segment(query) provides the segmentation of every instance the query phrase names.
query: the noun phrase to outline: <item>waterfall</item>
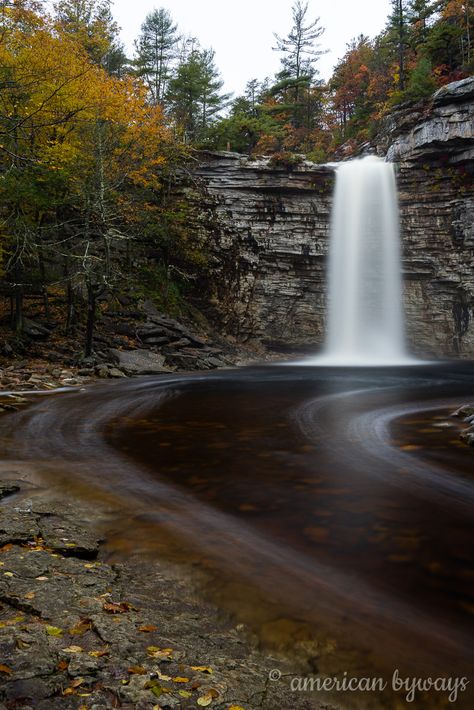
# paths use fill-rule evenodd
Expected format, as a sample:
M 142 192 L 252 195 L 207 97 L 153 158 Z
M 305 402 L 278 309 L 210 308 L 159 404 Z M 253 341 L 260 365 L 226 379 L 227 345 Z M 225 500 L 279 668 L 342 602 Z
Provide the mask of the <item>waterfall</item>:
M 328 276 L 328 331 L 323 356 L 313 363 L 355 365 L 380 365 L 408 362 L 405 348 L 402 295 L 398 208 L 396 184 L 393 166 L 374 156 L 341 164 L 337 167 L 335 192 L 332 214 L 330 254 Z

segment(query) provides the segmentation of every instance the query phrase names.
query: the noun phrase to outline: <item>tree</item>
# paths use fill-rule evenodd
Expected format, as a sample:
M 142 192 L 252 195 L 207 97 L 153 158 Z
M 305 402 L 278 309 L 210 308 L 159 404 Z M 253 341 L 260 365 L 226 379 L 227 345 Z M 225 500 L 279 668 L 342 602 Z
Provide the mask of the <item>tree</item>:
M 406 27 L 407 21 L 407 0 L 391 0 L 392 4 L 392 13 L 389 19 L 389 32 L 393 39 L 394 44 L 396 48 L 398 67 L 398 88 L 400 92 L 404 91 L 406 84 L 406 60 L 407 38 L 407 31 Z
M 219 113 L 228 103 L 230 95 L 221 93 L 223 82 L 214 61 L 215 54 L 213 50 L 209 50 L 193 47 L 188 55 L 179 65 L 175 76 L 170 80 L 167 98 L 169 102 L 174 123 L 179 134 L 188 142 L 202 142 L 206 140 L 208 129 L 216 119 Z
M 177 26 L 173 22 L 171 15 L 167 10 L 160 8 L 149 13 L 141 27 L 141 33 L 136 43 L 137 56 L 135 63 L 137 75 L 143 78 L 149 90 L 150 98 L 153 104 L 163 103 L 166 93 L 169 80 L 171 76 L 171 65 L 177 54 L 177 45 L 179 38 L 177 31 Z
M 54 4 L 55 18 L 62 32 L 68 35 L 84 48 L 92 60 L 105 68 L 110 60 L 109 54 L 116 53 L 119 46 L 117 38 L 119 28 L 112 15 L 111 8 L 111 0 L 59 0 Z
M 281 37 L 275 33 L 277 44 L 273 49 L 284 54 L 281 60 L 282 70 L 277 76 L 278 81 L 273 90 L 275 94 L 281 93 L 290 95 L 293 107 L 291 120 L 294 126 L 298 127 L 302 122 L 302 96 L 309 87 L 316 73 L 316 62 L 323 53 L 317 41 L 325 30 L 319 25 L 320 17 L 306 25 L 308 8 L 308 2 L 304 3 L 300 0 L 296 0 L 292 8 L 293 25 L 287 37 Z

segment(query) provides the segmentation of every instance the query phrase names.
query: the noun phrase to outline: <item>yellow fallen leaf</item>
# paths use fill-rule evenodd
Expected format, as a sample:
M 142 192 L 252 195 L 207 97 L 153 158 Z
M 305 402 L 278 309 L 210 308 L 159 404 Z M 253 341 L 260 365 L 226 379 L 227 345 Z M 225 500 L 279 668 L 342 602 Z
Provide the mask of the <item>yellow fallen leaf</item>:
M 70 683 L 71 687 L 76 688 L 83 684 L 85 682 L 83 678 L 79 678 L 74 680 Z
M 158 630 L 158 627 L 154 625 L 145 625 L 138 628 L 139 632 L 148 633 Z
M 6 572 L 4 572 L 4 576 L 8 577 L 12 577 L 15 575 L 12 572 L 8 571 Z
M 169 676 L 164 674 L 158 669 L 156 672 L 157 675 L 160 680 L 168 681 L 172 680 L 171 676 Z
M 62 649 L 63 652 L 68 653 L 76 654 L 81 653 L 83 652 L 83 648 L 79 646 L 74 645 Z
M 13 673 L 12 669 L 5 665 L 1 664 L 0 665 L 0 673 L 10 675 Z
M 36 594 L 35 592 L 29 592 L 24 595 L 25 600 L 26 599 L 31 600 L 35 598 Z
M 47 634 L 51 636 L 60 636 L 63 634 L 63 630 L 57 627 L 49 625 L 46 625 L 45 629 Z
M 191 666 L 191 669 L 196 671 L 212 674 L 212 668 L 211 668 L 207 666 Z
M 108 648 L 105 648 L 100 650 L 90 651 L 88 655 L 92 657 L 99 658 L 109 654 L 109 652 L 110 652 Z
M 48 581 L 48 577 L 44 576 L 40 576 L 35 578 L 38 581 Z
M 197 704 L 200 706 L 205 707 L 211 704 L 213 700 L 219 696 L 219 694 L 214 688 L 210 688 L 206 693 L 197 700 Z
M 242 706 L 238 705 L 233 705 L 229 706 L 228 710 L 245 710 Z
M 188 691 L 182 690 L 179 690 L 178 693 L 181 697 L 186 698 L 190 698 L 192 695 L 193 694 Z
M 147 647 L 147 651 L 150 656 L 154 658 L 169 658 L 174 650 L 170 648 L 161 649 L 158 647 L 152 646 Z
M 172 682 L 179 683 L 188 683 L 190 679 L 185 677 L 175 677 L 171 679 L 174 681 Z

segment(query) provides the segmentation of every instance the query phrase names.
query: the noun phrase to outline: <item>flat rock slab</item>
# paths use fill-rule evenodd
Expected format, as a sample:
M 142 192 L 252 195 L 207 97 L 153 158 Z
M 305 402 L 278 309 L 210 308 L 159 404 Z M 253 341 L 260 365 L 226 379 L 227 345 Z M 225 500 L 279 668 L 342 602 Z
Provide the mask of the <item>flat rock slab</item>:
M 85 519 L 86 513 L 67 502 L 39 503 L 34 500 L 23 503 L 22 509 L 0 507 L 2 536 L 0 551 L 0 710 L 34 709 L 45 710 L 105 710 L 116 708 L 131 710 L 209 707 L 216 710 L 229 710 L 232 706 L 249 710 L 306 710 L 333 707 L 303 693 L 293 694 L 285 681 L 269 682 L 269 671 L 278 667 L 285 678 L 285 661 L 263 655 L 249 639 L 243 627 L 224 622 L 216 608 L 198 599 L 190 580 L 157 561 L 134 556 L 113 565 L 102 559 L 86 560 L 79 556 L 85 551 L 96 553 L 99 537 Z
M 142 375 L 157 374 L 170 371 L 164 365 L 166 359 L 162 355 L 143 349 L 139 349 L 127 351 L 123 350 L 111 349 L 110 352 L 111 357 L 115 360 L 119 368 L 128 374 L 135 375 Z

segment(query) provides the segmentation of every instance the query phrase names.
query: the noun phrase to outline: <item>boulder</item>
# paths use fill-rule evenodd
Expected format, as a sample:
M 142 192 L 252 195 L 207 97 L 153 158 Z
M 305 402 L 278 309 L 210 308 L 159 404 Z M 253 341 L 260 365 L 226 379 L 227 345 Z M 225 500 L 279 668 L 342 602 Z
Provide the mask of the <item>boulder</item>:
M 122 350 L 110 349 L 110 355 L 120 369 L 128 375 L 138 375 L 157 374 L 170 371 L 164 365 L 165 361 L 165 357 L 159 354 L 142 349 L 137 349 L 128 351 Z

